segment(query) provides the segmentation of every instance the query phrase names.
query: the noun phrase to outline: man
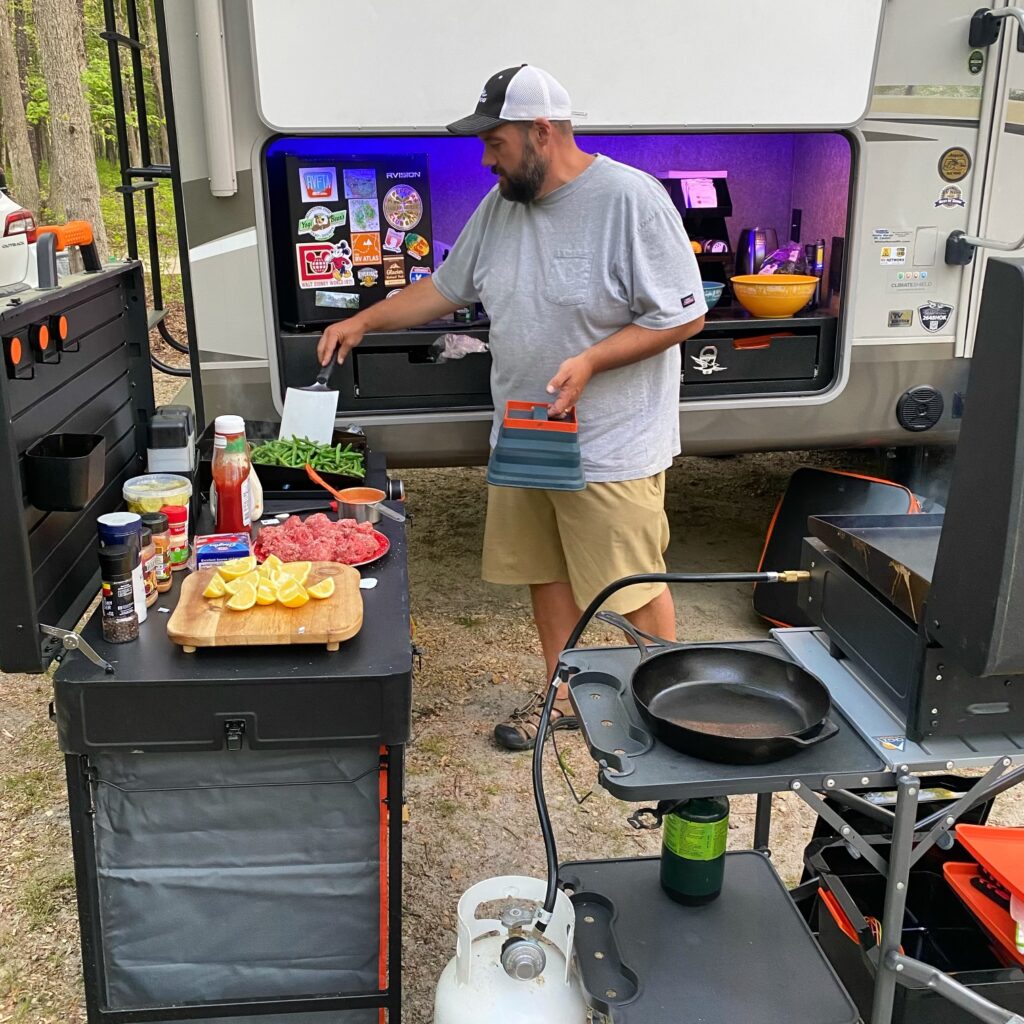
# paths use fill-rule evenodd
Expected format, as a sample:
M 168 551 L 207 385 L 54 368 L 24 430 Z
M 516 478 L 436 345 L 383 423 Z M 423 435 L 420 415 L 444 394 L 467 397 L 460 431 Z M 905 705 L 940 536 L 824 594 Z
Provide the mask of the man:
M 581 609 L 608 583 L 627 574 L 662 571 L 669 534 L 664 508 L 664 473 L 680 450 L 678 424 L 680 343 L 702 330 L 706 310 L 699 271 L 680 218 L 661 183 L 640 171 L 579 149 L 572 133 L 569 94 L 550 74 L 525 64 L 499 72 L 486 83 L 474 113 L 448 126 L 454 134 L 479 136 L 484 145 L 483 162 L 498 178 L 435 275 L 324 331 L 317 350 L 322 364 L 336 352 L 340 363 L 368 331 L 390 331 L 418 325 L 480 300 L 490 316 L 494 445 L 506 400 L 549 401 L 552 417 L 576 407 L 587 488 L 577 492 L 489 487 L 482 576 L 493 583 L 528 585 L 549 679 Z M 651 584 L 621 590 L 607 604 L 643 629 L 672 640 L 675 636 L 674 606 L 666 586 Z M 494 730 L 497 742 L 518 751 L 534 746 L 542 701 L 537 695 Z M 565 692 L 559 692 L 552 718 L 553 729 L 577 727 Z

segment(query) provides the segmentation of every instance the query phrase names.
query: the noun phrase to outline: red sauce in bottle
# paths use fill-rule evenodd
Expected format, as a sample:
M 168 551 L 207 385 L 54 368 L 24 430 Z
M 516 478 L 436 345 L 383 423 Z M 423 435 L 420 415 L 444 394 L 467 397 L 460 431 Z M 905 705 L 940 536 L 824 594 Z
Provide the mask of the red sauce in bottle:
M 251 519 L 250 511 L 251 507 L 249 477 L 251 468 L 244 430 L 244 420 L 237 416 L 221 416 L 216 418 L 212 476 L 216 494 L 216 512 L 215 521 L 217 533 L 235 533 L 249 530 Z

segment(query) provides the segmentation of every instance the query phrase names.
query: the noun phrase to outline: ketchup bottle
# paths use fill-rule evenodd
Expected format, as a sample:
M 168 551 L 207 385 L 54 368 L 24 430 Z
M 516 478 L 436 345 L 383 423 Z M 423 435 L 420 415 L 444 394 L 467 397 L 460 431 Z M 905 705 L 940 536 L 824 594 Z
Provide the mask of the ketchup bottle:
M 246 440 L 244 420 L 241 416 L 223 415 L 216 418 L 212 472 L 213 484 L 215 491 L 215 528 L 217 533 L 235 533 L 249 530 L 251 521 L 250 462 Z

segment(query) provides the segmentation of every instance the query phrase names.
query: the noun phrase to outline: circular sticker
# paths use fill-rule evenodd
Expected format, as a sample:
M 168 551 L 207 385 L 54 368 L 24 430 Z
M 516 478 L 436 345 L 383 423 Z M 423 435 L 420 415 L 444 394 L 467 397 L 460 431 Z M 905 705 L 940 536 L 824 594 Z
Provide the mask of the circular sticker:
M 969 153 L 962 147 L 953 147 L 946 150 L 940 158 L 938 166 L 940 177 L 947 182 L 958 182 L 965 178 L 971 169 L 972 163 Z
M 393 187 L 386 194 L 382 203 L 382 209 L 386 220 L 394 228 L 401 231 L 409 231 L 419 223 L 423 214 L 423 202 L 418 192 L 410 186 L 401 184 Z
M 984 52 L 976 49 L 971 51 L 968 58 L 968 69 L 971 75 L 978 75 L 983 69 L 984 65 Z

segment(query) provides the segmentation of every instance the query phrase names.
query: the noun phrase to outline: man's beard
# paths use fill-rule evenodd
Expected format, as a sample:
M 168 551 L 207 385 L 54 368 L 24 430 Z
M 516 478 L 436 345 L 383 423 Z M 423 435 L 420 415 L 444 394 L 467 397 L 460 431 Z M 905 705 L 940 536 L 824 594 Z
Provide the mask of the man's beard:
M 509 201 L 528 204 L 534 201 L 539 194 L 548 170 L 548 163 L 542 159 L 530 142 L 526 140 L 520 166 L 516 172 L 506 172 L 503 180 L 499 181 L 499 191 L 503 198 Z M 493 173 L 498 174 L 498 170 L 493 168 Z

